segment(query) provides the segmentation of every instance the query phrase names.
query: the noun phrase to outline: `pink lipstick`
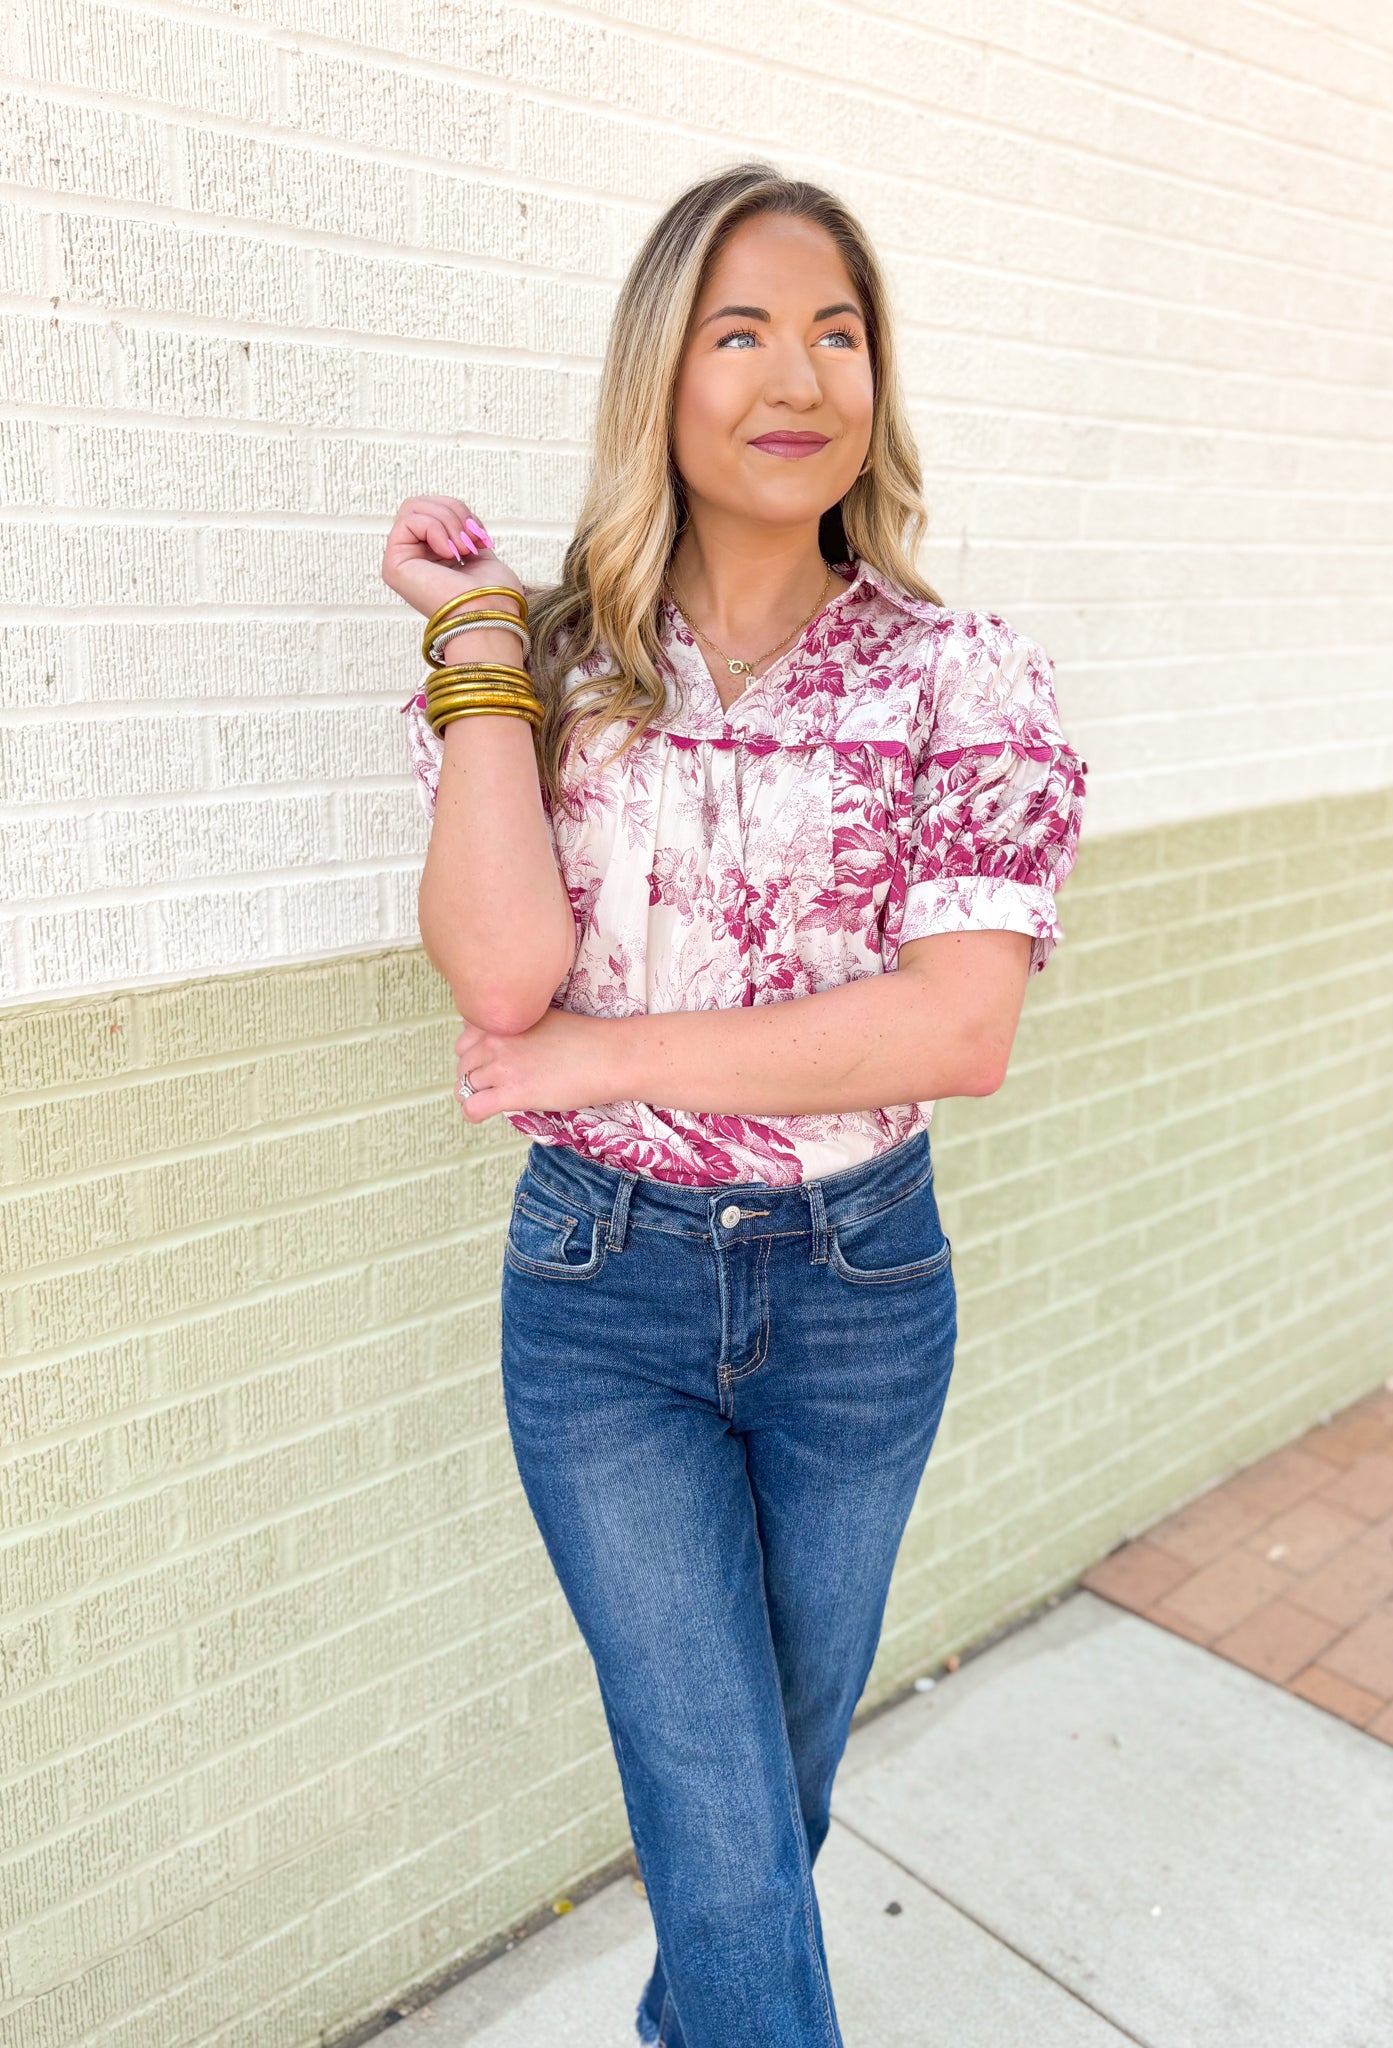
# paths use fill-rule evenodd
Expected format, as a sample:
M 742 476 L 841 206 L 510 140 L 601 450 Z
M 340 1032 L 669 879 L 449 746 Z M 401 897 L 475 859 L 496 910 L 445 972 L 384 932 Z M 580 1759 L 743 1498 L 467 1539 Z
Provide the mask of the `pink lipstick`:
M 809 432 L 776 431 L 751 440 L 748 445 L 768 453 L 790 459 L 797 459 L 814 454 L 827 445 L 829 437 Z

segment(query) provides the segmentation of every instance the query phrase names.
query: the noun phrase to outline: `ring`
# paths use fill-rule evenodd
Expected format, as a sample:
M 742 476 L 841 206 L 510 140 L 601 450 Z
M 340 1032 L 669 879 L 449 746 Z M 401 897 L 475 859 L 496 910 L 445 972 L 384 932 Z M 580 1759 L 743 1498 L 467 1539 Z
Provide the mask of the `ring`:
M 470 1082 L 467 1071 L 462 1071 L 457 1089 L 457 1094 L 462 1100 L 472 1095 L 474 1091 Z

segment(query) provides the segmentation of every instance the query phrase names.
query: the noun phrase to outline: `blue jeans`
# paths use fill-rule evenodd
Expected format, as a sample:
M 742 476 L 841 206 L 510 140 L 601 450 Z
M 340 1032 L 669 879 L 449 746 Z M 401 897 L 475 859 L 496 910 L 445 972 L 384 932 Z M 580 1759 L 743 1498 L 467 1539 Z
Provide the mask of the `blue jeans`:
M 956 1340 L 956 1289 L 933 1190 L 928 1134 L 923 1131 L 866 1164 L 787 1188 L 754 1183 L 674 1186 L 587 1161 L 570 1147 L 533 1144 L 516 1187 L 503 1268 L 503 1394 L 520 1477 L 552 1563 L 594 1663 L 657 1938 L 657 1957 L 636 2014 L 639 2039 L 669 2048 L 841 2048 L 811 1868 L 829 1827 L 831 1786 L 878 1641 L 891 1571 L 946 1400 Z

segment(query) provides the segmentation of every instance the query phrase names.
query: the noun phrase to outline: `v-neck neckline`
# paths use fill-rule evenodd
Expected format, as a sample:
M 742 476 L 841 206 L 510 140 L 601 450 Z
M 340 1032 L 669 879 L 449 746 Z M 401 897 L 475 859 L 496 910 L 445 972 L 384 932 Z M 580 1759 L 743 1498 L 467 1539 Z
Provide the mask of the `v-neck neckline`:
M 861 585 L 865 575 L 865 564 L 857 559 L 851 580 L 836 577 L 837 587 L 801 631 L 794 645 L 775 658 L 759 676 L 750 678 L 743 689 L 728 706 L 722 703 L 716 680 L 694 635 L 689 645 L 684 641 L 676 641 L 675 645 L 691 656 L 693 666 L 704 681 L 716 711 L 728 725 L 747 701 L 761 690 L 782 667 L 800 654 L 808 637 L 829 612 Z M 688 630 L 671 598 L 664 597 L 661 602 L 669 614 L 669 626 L 679 626 L 685 634 Z M 835 573 L 839 565 L 830 563 L 828 567 Z

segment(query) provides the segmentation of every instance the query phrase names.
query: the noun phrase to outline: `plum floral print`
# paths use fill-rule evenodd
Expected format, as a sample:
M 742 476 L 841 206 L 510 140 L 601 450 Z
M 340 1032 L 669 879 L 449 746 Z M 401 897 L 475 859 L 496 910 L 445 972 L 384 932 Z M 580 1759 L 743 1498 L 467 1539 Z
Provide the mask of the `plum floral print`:
M 1040 972 L 1062 934 L 1054 898 L 1076 860 L 1087 768 L 1061 732 L 1049 655 L 993 612 L 944 608 L 906 595 L 862 562 L 794 646 L 724 710 L 701 654 L 672 605 L 661 606 L 670 698 L 661 719 L 618 761 L 610 757 L 631 726 L 619 723 L 570 751 L 562 805 L 547 808 L 554 846 L 577 926 L 577 955 L 552 1004 L 606 1017 L 755 1005 L 797 998 L 896 967 L 900 946 L 936 932 L 1007 929 L 1031 936 L 1030 973 Z M 757 1180 L 782 1186 L 856 1165 L 929 1125 L 932 1101 L 850 1112 L 758 1117 L 676 1110 L 623 1100 L 574 1111 L 509 1112 L 520 1133 L 661 1181 L 689 1184 Z M 403 706 L 420 797 L 432 815 L 442 750 L 417 695 Z

